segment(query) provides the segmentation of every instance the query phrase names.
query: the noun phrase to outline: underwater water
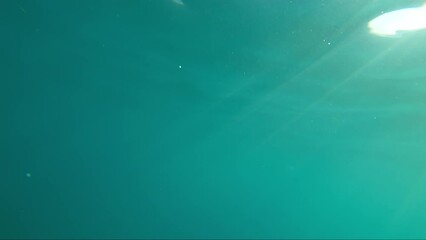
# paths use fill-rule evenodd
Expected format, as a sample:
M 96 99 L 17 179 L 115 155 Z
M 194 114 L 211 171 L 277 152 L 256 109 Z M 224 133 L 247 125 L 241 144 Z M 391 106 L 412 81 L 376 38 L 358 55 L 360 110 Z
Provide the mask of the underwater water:
M 426 31 L 422 30 L 388 38 L 370 34 L 367 24 L 370 20 L 385 12 L 425 4 L 419 0 L 126 0 L 0 0 L 0 111 L 0 238 L 356 238 L 426 238 Z

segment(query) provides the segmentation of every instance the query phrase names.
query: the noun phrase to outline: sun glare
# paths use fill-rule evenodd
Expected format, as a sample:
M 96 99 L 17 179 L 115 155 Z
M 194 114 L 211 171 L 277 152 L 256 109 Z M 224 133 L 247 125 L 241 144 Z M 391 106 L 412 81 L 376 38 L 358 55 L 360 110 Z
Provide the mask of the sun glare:
M 422 29 L 426 28 L 426 5 L 415 8 L 409 8 L 401 9 L 383 14 L 375 18 L 368 23 L 369 28 L 371 33 L 377 35 L 385 37 L 391 37 L 399 35 L 401 33 L 408 31 L 413 31 Z

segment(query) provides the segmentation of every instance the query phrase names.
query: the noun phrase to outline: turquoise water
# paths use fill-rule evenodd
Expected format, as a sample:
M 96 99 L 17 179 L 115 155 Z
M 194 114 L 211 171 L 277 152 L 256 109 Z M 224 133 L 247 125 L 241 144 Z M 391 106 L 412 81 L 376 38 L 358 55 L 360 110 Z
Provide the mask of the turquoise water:
M 391 0 L 292 0 L 131 0 L 6 0 L 0 2 L 0 103 L 2 115 L 0 119 L 0 238 L 426 238 L 426 67 L 426 31 L 420 31 L 396 38 L 382 38 L 368 33 L 367 22 L 384 12 L 420 5 L 425 1 Z

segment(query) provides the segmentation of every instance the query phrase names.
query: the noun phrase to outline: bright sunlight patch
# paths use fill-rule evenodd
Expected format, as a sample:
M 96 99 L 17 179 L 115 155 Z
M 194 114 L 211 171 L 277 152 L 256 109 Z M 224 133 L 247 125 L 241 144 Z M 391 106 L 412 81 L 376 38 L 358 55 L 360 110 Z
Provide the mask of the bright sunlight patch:
M 408 31 L 413 31 L 422 29 L 426 28 L 426 4 L 422 6 L 415 8 L 409 8 L 401 9 L 383 14 L 375 18 L 368 23 L 369 28 L 371 33 L 377 35 L 385 37 L 392 37 L 397 36 L 401 33 Z

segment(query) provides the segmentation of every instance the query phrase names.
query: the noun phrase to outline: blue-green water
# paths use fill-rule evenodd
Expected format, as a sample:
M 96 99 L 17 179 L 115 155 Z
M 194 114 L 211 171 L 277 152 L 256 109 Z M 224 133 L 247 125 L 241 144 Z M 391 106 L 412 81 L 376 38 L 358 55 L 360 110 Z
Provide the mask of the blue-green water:
M 420 5 L 425 1 L 393 0 L 182 0 L 38 0 L 5 0 L 0 2 L 0 193 L 0 238 L 420 238 L 426 238 L 426 32 L 421 31 L 398 38 L 382 38 L 368 33 L 367 22 L 383 12 Z

